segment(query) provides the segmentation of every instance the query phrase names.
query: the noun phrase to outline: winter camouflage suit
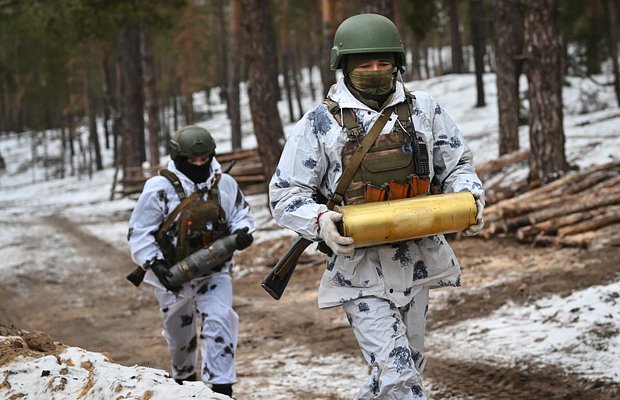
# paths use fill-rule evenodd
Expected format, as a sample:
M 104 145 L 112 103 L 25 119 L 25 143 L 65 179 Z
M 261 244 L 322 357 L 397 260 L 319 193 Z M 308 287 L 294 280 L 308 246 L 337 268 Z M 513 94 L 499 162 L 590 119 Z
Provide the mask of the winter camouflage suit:
M 230 271 L 233 265 L 232 260 L 226 262 L 220 272 L 204 277 L 196 278 L 185 284 L 178 293 L 167 291 L 149 268 L 154 260 L 164 258 L 154 235 L 180 201 L 171 183 L 163 176 L 154 176 L 147 181 L 130 218 L 128 240 L 133 261 L 147 270 L 144 281 L 154 287 L 154 292 L 163 315 L 163 335 L 167 343 L 172 362 L 172 376 L 180 381 L 195 374 L 198 363 L 197 347 L 200 340 L 202 360 L 202 381 L 213 384 L 229 384 L 237 381 L 234 360 L 238 334 L 238 316 L 232 308 L 233 295 Z M 253 228 L 253 217 L 249 206 L 234 179 L 229 174 L 222 174 L 218 184 L 221 206 L 226 216 L 229 232 L 246 227 Z M 178 176 L 188 196 L 204 186 L 212 187 L 216 175 L 221 173 L 220 164 L 213 158 L 209 179 L 197 186 L 175 166 L 174 161 L 170 161 L 167 168 Z M 197 323 L 200 328 L 200 336 L 197 336 Z M 207 193 L 202 198 L 207 201 Z M 176 223 L 170 229 L 175 229 Z
M 318 300 L 320 309 L 342 305 L 363 354 L 371 368 L 370 376 L 357 395 L 356 399 L 425 399 L 421 378 L 426 361 L 422 351 L 427 314 L 429 288 L 448 286 L 460 286 L 460 266 L 452 250 L 442 234 L 404 242 L 356 249 L 352 257 L 334 255 L 330 257 L 319 287 Z M 341 127 L 325 105 L 321 104 L 308 111 L 297 124 L 289 137 L 269 187 L 270 205 L 274 217 L 280 225 L 296 232 L 308 240 L 320 241 L 317 217 L 328 209 L 313 200 L 313 192 L 317 191 L 327 198 L 331 198 L 343 171 L 342 152 L 347 139 L 346 130 Z M 472 165 L 472 155 L 459 129 L 437 102 L 427 93 L 415 90 L 412 117 L 416 132 L 426 143 L 429 152 L 431 178 L 435 177 L 440 182 L 443 193 L 469 191 L 481 199 L 484 195 L 483 187 Z M 330 90 L 328 97 L 339 104 L 341 109 L 352 108 L 359 124 L 367 133 L 380 114 L 355 98 L 341 78 Z M 403 85 L 397 81 L 394 92 L 381 109 L 406 101 Z M 394 113 L 381 132 L 385 134 L 392 132 L 398 118 Z

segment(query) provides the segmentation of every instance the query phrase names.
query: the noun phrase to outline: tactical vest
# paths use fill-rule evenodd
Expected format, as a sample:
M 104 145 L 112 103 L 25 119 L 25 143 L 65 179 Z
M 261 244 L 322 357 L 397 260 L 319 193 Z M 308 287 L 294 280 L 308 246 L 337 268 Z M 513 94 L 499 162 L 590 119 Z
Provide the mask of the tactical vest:
M 406 91 L 407 100 L 395 106 L 398 120 L 391 133 L 380 135 L 364 157 L 361 165 L 344 194 L 344 204 L 350 204 L 401 199 L 429 194 L 429 177 L 430 173 L 429 158 L 425 142 L 417 136 L 411 118 L 410 108 L 415 99 L 414 95 Z M 353 109 L 341 109 L 337 103 L 330 99 L 325 99 L 324 103 L 340 125 L 346 129 L 348 140 L 343 149 L 342 156 L 342 164 L 344 169 L 367 133 L 359 126 Z
M 214 183 L 209 189 L 200 190 L 200 196 L 183 208 L 175 222 L 166 231 L 157 233 L 158 243 L 168 264 L 172 265 L 188 256 L 203 247 L 209 245 L 226 234 L 228 230 L 226 216 L 221 206 L 218 185 L 220 175 L 218 174 Z M 170 181 L 179 197 L 180 202 L 179 207 L 188 196 L 185 191 L 177 175 L 166 169 L 160 169 L 159 174 Z M 175 218 L 176 212 L 172 212 L 169 218 Z M 202 199 L 204 193 L 207 193 L 207 201 Z M 176 246 L 173 240 L 176 236 Z

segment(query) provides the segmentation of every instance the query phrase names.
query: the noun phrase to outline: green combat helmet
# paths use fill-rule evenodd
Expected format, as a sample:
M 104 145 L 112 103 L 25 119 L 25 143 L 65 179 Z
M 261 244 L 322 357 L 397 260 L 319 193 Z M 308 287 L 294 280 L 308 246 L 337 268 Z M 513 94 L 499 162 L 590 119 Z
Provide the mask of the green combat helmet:
M 193 125 L 189 125 L 179 130 L 174 133 L 170 141 L 170 156 L 173 160 L 178 156 L 190 157 L 211 156 L 215 154 L 216 143 L 209 132 L 205 129 L 201 127 Z
M 394 23 L 388 18 L 378 14 L 360 14 L 348 18 L 339 25 L 334 37 L 334 44 L 331 50 L 331 58 L 330 66 L 332 70 L 342 68 L 341 61 L 343 56 L 351 54 L 362 53 L 395 53 L 396 65 L 400 67 L 405 66 L 405 54 L 404 47 L 400 39 L 398 30 Z

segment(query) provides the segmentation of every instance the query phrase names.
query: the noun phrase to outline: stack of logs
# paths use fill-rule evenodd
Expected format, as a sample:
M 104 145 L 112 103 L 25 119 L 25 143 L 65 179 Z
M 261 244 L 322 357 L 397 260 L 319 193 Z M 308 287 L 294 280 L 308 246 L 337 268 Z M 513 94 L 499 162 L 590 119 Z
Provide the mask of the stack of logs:
M 527 161 L 527 151 L 509 155 L 481 166 L 477 170 L 482 179 L 495 182 L 485 187 L 488 193 L 485 214 L 486 225 L 481 234 L 487 238 L 498 235 L 511 236 L 522 242 L 545 245 L 549 244 L 576 247 L 587 247 L 593 243 L 620 244 L 620 161 L 594 166 L 581 171 L 570 171 L 560 178 L 545 185 L 536 187 L 528 187 L 524 179 L 501 188 L 501 173 L 508 166 Z
M 257 149 L 251 149 L 249 150 L 241 150 L 225 153 L 218 153 L 216 157 L 223 170 L 229 173 L 235 178 L 245 195 L 265 193 L 267 189 L 267 183 L 264 175 L 263 168 Z M 110 200 L 114 199 L 115 194 L 126 196 L 136 195 L 140 193 L 147 179 L 157 174 L 160 168 L 165 168 L 165 165 L 148 168 L 136 167 L 132 168 L 116 169 L 113 180 Z

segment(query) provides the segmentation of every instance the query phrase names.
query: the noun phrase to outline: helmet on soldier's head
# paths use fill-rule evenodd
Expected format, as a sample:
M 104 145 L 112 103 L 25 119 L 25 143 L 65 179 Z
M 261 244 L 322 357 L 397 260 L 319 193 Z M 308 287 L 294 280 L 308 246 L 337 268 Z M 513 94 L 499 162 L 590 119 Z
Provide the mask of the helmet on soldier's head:
M 331 59 L 330 66 L 333 71 L 342 67 L 342 62 L 343 56 L 362 53 L 394 53 L 396 65 L 399 69 L 405 65 L 405 51 L 397 28 L 391 20 L 384 16 L 377 14 L 360 14 L 350 17 L 342 22 L 335 33 L 333 46 L 331 50 Z
M 198 157 L 205 156 L 210 157 L 214 155 L 215 153 L 216 144 L 210 133 L 205 129 L 201 127 L 192 125 L 183 128 L 175 132 L 172 136 L 169 147 L 170 149 L 170 156 L 174 161 L 178 156 L 189 157 Z

